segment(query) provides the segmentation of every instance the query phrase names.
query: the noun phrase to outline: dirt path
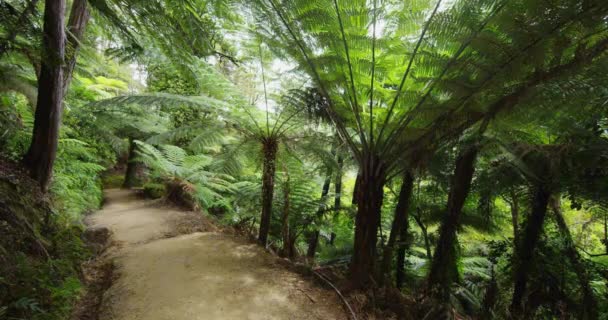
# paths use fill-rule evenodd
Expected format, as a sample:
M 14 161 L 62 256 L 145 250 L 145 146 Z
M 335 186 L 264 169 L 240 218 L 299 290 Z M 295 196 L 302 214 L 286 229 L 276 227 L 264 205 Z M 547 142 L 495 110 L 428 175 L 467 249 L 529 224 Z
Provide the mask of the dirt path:
M 104 296 L 100 316 L 100 320 L 139 320 L 266 319 L 347 319 L 339 302 L 332 291 L 325 290 L 296 274 L 286 270 L 277 264 L 275 258 L 257 246 L 232 236 L 216 232 L 199 232 L 167 238 L 174 230 L 175 222 L 185 217 L 185 212 L 160 207 L 154 203 L 138 199 L 131 191 L 107 190 L 107 202 L 104 209 L 91 216 L 91 225 L 109 227 L 114 233 L 113 240 L 117 243 L 110 250 L 110 254 L 118 268 L 118 277 Z

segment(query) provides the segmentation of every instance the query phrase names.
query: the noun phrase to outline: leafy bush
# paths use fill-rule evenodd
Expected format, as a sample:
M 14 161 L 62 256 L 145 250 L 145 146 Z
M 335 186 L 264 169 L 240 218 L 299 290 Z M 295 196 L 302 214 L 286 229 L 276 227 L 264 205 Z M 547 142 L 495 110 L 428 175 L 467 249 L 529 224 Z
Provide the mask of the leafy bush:
M 144 194 L 147 198 L 156 199 L 160 198 L 166 195 L 166 188 L 164 184 L 156 183 L 145 183 L 143 187 L 143 192 Z

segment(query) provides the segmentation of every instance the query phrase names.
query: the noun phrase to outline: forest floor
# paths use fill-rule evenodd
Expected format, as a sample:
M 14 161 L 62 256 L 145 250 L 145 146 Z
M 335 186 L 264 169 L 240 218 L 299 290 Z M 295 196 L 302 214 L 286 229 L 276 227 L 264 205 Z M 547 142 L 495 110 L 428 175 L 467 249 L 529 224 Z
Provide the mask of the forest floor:
M 100 320 L 130 320 L 265 319 L 347 319 L 340 302 L 333 291 L 322 288 L 309 279 L 286 269 L 277 258 L 256 245 L 240 237 L 224 233 L 210 223 L 195 219 L 200 213 L 184 211 L 163 205 L 157 201 L 141 200 L 134 191 L 111 189 L 106 191 L 106 202 L 104 208 L 89 217 L 87 222 L 91 228 L 106 227 L 112 231 L 112 246 L 104 253 L 105 259 L 111 259 L 116 267 L 112 284 L 103 296 L 99 316 Z

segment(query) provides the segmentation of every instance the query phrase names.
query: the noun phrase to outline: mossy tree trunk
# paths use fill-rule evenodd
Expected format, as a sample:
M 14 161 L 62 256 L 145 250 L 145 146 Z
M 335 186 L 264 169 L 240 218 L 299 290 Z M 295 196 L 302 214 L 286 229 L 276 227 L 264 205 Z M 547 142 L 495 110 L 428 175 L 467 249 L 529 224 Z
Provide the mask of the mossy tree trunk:
M 474 166 L 478 150 L 478 146 L 467 146 L 459 155 L 457 159 L 454 173 L 451 179 L 450 189 L 447 206 L 446 214 L 439 229 L 439 237 L 429 275 L 429 288 L 438 300 L 445 303 L 449 301 L 450 289 L 453 282 L 457 282 L 459 278 L 457 267 L 457 232 L 462 209 L 469 192 L 474 171 Z
M 274 183 L 276 167 L 276 159 L 278 148 L 278 141 L 270 136 L 262 140 L 263 162 L 262 191 L 262 208 L 258 238 L 258 242 L 264 247 L 267 245 L 270 228 L 271 217 L 272 213 L 272 203 L 274 192 Z
M 136 144 L 131 137 L 129 140 L 129 149 L 128 153 L 127 166 L 123 183 L 122 187 L 128 189 L 135 187 L 138 183 L 138 176 L 137 178 L 139 164 L 134 160 L 136 153 Z
M 390 267 L 393 260 L 393 254 L 397 240 L 403 241 L 407 238 L 408 222 L 408 212 L 413 188 L 414 178 L 410 171 L 408 171 L 404 174 L 400 191 L 394 213 L 394 216 L 388 241 L 384 248 L 379 277 L 380 284 L 381 286 L 389 283 L 390 275 Z M 398 248 L 405 248 L 401 243 Z
M 56 156 L 62 112 L 63 90 L 63 66 L 65 55 L 65 32 L 64 28 L 65 0 L 45 0 L 41 70 L 38 85 L 38 97 L 34 121 L 34 125 L 31 145 L 23 160 L 24 165 L 29 170 L 30 176 L 39 183 L 41 190 L 47 191 L 51 180 L 54 163 Z

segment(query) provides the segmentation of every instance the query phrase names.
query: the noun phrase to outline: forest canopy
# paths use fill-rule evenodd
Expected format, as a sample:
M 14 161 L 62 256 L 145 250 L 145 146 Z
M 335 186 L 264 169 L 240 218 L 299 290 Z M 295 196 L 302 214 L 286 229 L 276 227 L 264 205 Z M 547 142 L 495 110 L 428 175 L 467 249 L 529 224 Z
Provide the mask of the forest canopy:
M 258 244 L 293 262 L 318 270 L 329 270 L 341 292 L 370 296 L 364 310 L 380 309 L 406 319 L 608 319 L 608 1 L 598 0 L 249 0 L 0 0 L 0 181 L 8 183 L 17 172 L 33 179 L 32 196 L 49 198 L 51 213 L 0 213 L 0 233 L 20 235 L 1 238 L 0 250 L 7 265 L 0 268 L 0 319 L 66 319 L 79 293 L 78 265 L 86 255 L 78 231 L 86 214 L 101 207 L 104 188 L 131 188 L 200 213 L 255 237 Z M 39 244 L 47 253 L 27 263 L 31 242 Z M 0 184 L 0 208 L 7 205 L 10 192 Z M 9 245 L 18 238 L 23 248 Z

